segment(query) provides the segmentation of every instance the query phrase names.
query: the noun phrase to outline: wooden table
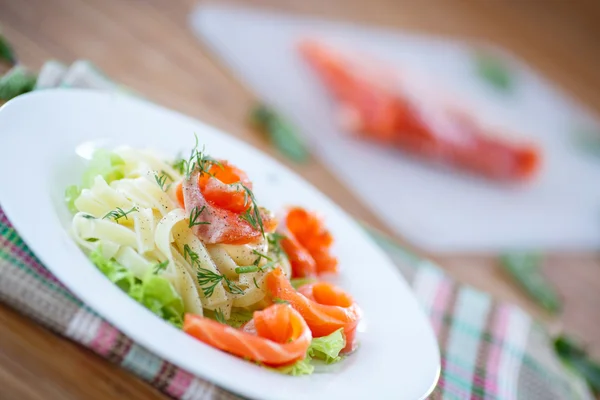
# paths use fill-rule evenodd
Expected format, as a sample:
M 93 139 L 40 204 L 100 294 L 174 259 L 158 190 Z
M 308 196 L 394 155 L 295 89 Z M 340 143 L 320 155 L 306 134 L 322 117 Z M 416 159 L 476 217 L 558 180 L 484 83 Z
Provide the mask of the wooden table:
M 67 62 L 80 58 L 90 59 L 111 77 L 161 104 L 209 122 L 267 151 L 286 164 L 263 140 L 245 126 L 245 118 L 254 98 L 221 67 L 187 28 L 186 18 L 196 0 L 0 0 L 0 25 L 24 64 L 36 70 L 50 57 Z M 556 0 L 471 1 L 361 0 L 302 0 L 257 0 L 245 2 L 293 12 L 438 34 L 487 39 L 510 49 L 596 111 L 600 111 L 600 26 L 600 3 L 590 0 L 571 2 Z M 84 349 L 49 332 L 4 306 L 0 306 L 0 397 L 14 399 L 82 398 L 91 399 L 124 398 L 154 399 L 164 396 L 125 371 L 112 365 Z M 600 358 L 600 262 L 597 254 L 553 254 L 548 256 L 544 271 L 565 299 L 565 309 L 561 318 L 552 320 L 525 298 L 502 273 L 490 254 L 463 254 L 441 257 L 420 251 L 436 260 L 455 277 L 521 305 L 556 329 L 561 326 L 592 344 L 592 352 Z M 295 169 L 352 214 L 385 231 L 385 227 L 342 186 L 322 165 L 315 161 L 307 166 Z

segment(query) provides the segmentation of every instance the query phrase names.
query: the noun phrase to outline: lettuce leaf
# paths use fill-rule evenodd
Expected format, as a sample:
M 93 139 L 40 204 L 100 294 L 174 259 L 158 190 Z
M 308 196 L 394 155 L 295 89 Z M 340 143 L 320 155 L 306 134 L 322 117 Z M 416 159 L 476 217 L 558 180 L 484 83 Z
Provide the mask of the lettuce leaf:
M 115 180 L 122 179 L 124 176 L 124 168 L 125 162 L 121 157 L 105 149 L 97 149 L 94 153 L 89 163 L 87 168 L 84 172 L 82 179 L 82 187 L 87 188 L 91 187 L 96 176 L 101 175 L 108 184 Z
M 311 363 L 311 358 L 307 355 L 305 359 L 298 361 L 291 365 L 275 368 L 270 368 L 278 372 L 286 375 L 297 376 L 308 375 L 312 374 L 315 368 Z
M 113 259 L 108 259 L 104 257 L 99 246 L 90 254 L 89 258 L 97 267 L 109 280 L 117 285 L 120 289 L 130 294 L 136 284 L 136 279 L 131 271 L 126 268 Z
M 336 331 L 327 336 L 313 339 L 307 353 L 311 358 L 318 359 L 323 361 L 328 364 L 336 363 L 342 359 L 342 358 L 339 354 L 346 344 L 345 336 L 344 336 L 342 327 Z
M 244 310 L 235 310 L 237 311 L 232 311 L 229 319 L 227 322 L 227 324 L 235 328 L 239 328 L 247 322 L 253 318 L 253 312 Z
M 65 193 L 65 201 L 70 212 L 74 214 L 78 211 L 74 203 L 81 193 L 81 189 L 76 185 L 71 185 L 66 188 Z
M 111 183 L 112 181 L 124 178 L 125 175 L 124 170 L 125 162 L 121 157 L 105 149 L 97 149 L 94 153 L 82 177 L 82 186 L 72 185 L 66 188 L 65 193 L 65 201 L 69 210 L 73 213 L 77 212 L 74 202 L 79 196 L 83 188 L 90 188 L 93 184 L 94 180 L 98 175 L 102 176 L 107 183 Z
M 342 358 L 339 354 L 346 344 L 345 337 L 341 328 L 327 336 L 317 338 L 313 338 L 309 347 L 305 358 L 293 364 L 272 369 L 280 373 L 293 376 L 309 375 L 313 373 L 315 369 L 315 362 L 324 362 L 327 364 L 332 364 L 341 361 L 343 357 Z
M 90 259 L 104 275 L 132 298 L 137 301 L 158 316 L 180 329 L 183 323 L 184 305 L 181 297 L 170 282 L 166 279 L 150 271 L 141 280 L 135 277 L 132 272 L 113 259 L 108 259 L 104 257 L 100 248 L 96 248 L 90 255 Z
M 134 290 L 129 292 L 130 296 L 135 299 L 155 314 L 165 320 L 177 327 L 181 327 L 183 323 L 184 304 L 182 298 L 169 281 L 164 278 L 149 272 L 141 282 L 141 285 L 134 286 Z

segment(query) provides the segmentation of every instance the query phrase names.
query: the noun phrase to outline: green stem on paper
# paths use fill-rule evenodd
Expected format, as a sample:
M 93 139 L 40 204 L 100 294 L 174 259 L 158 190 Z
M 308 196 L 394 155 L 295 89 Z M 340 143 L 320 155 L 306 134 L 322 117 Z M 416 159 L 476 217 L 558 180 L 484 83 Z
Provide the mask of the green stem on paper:
M 584 348 L 577 344 L 574 340 L 563 335 L 561 335 L 554 339 L 554 349 L 563 362 L 584 377 L 592 389 L 596 394 L 600 394 L 600 364 L 592 360 L 588 355 Z
M 553 286 L 545 279 L 540 270 L 541 258 L 540 254 L 525 252 L 512 252 L 501 255 L 500 260 L 503 268 L 525 291 L 531 299 L 535 301 L 546 310 L 552 313 L 560 312 L 561 306 L 561 302 Z
M 258 104 L 252 110 L 250 114 L 250 123 L 267 135 L 279 151 L 294 161 L 299 163 L 307 161 L 309 157 L 309 152 L 306 145 L 299 135 L 294 126 L 282 116 L 269 107 L 263 104 Z
M 477 74 L 486 82 L 499 91 L 508 92 L 514 87 L 514 81 L 512 72 L 506 64 L 499 58 L 488 53 L 480 51 L 474 54 L 476 69 Z
M 4 62 L 11 66 L 15 65 L 17 61 L 15 53 L 12 47 L 3 35 L 0 34 L 0 62 Z
M 29 72 L 24 67 L 16 66 L 7 72 L 5 75 L 0 78 L 0 101 L 7 101 L 22 94 L 32 91 L 37 81 L 37 77 Z

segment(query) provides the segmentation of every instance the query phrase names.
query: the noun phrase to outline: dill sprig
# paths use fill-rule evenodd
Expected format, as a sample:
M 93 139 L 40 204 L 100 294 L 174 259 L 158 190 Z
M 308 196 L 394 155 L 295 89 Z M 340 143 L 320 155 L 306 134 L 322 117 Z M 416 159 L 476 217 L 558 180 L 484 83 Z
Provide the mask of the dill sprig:
M 199 258 L 198 254 L 191 250 L 190 246 L 186 243 L 184 246 L 184 258 L 186 261 L 189 257 L 191 265 L 199 264 Z
M 197 206 L 192 209 L 190 213 L 189 224 L 189 228 L 192 228 L 193 226 L 200 225 L 206 225 L 210 224 L 210 222 L 204 221 L 197 221 L 199 217 L 202 213 L 205 210 L 206 206 L 202 206 L 199 210 Z
M 207 269 L 198 266 L 197 271 L 197 279 L 199 284 L 202 288 L 203 292 L 206 297 L 210 297 L 212 296 L 217 285 L 223 280 L 224 276 L 221 275 Z
M 155 180 L 156 182 L 163 192 L 167 191 L 171 185 L 170 184 L 166 184 L 166 180 L 168 179 L 172 180 L 166 172 L 162 171 L 160 176 L 156 173 L 154 174 Z
M 184 259 L 190 259 L 190 263 L 196 266 L 197 272 L 197 280 L 202 289 L 205 296 L 208 297 L 212 296 L 216 287 L 220 282 L 224 282 L 224 283 L 232 294 L 244 294 L 243 289 L 236 285 L 224 276 L 204 268 L 200 266 L 199 259 L 199 255 L 192 250 L 189 245 L 185 244 L 184 247 Z
M 268 233 L 266 236 L 268 243 L 269 247 L 269 251 L 271 251 L 276 254 L 278 258 L 283 255 L 287 257 L 287 255 L 283 249 L 281 245 L 281 240 L 285 239 L 285 235 L 275 232 L 271 233 Z
M 126 211 L 119 207 L 118 206 L 115 210 L 111 211 L 104 216 L 103 219 L 113 219 L 117 224 L 119 219 L 122 218 L 128 219 L 128 214 L 138 210 L 138 208 L 134 206 L 130 210 Z
M 173 165 L 174 168 L 184 175 L 186 179 L 189 179 L 192 173 L 197 169 L 198 169 L 201 175 L 207 174 L 213 176 L 209 171 L 214 164 L 222 168 L 223 168 L 222 164 L 217 160 L 209 156 L 206 151 L 204 146 L 201 151 L 198 148 L 199 144 L 197 135 L 194 133 L 195 140 L 195 144 L 190 153 L 188 159 L 178 159 Z
M 154 266 L 153 271 L 154 274 L 158 274 L 159 271 L 165 270 L 169 263 L 169 260 L 165 260 L 165 261 L 159 263 Z
M 256 277 L 253 277 L 253 281 L 256 288 L 260 288 L 256 280 Z
M 283 304 L 288 304 L 288 305 L 290 304 L 289 301 L 281 299 L 281 298 L 276 297 L 272 299 L 274 303 Z
M 229 289 L 230 293 L 235 294 L 243 295 L 244 294 L 244 290 L 232 282 L 227 278 L 224 275 L 223 278 L 228 289 Z
M 175 161 L 171 166 L 183 176 L 186 170 L 186 160 L 182 158 L 178 157 Z
M 215 319 L 219 322 L 223 324 L 225 324 L 227 323 L 225 319 L 224 315 L 221 309 L 218 309 L 214 311 Z
M 251 203 L 251 206 L 239 217 L 249 223 L 254 229 L 260 229 L 262 236 L 265 236 L 264 228 L 262 218 L 260 214 L 260 210 L 258 206 L 254 195 L 252 191 L 245 185 L 241 184 L 241 186 L 245 192 L 245 204 Z
M 258 259 L 260 263 L 260 259 L 263 258 L 267 260 L 268 261 L 273 261 L 273 259 L 266 255 L 257 251 L 258 250 L 252 250 L 252 253 L 257 255 L 259 256 Z
M 267 269 L 274 268 L 277 264 L 277 262 L 275 261 L 272 261 L 268 262 L 260 268 L 260 271 L 266 271 Z

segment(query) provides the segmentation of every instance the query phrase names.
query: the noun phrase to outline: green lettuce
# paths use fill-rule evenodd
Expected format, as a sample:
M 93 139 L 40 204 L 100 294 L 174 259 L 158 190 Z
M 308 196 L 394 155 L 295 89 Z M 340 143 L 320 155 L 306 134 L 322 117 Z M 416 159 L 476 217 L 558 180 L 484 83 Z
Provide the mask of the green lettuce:
M 166 279 L 150 271 L 141 279 L 136 278 L 131 271 L 126 268 L 113 259 L 108 259 L 102 255 L 101 249 L 97 248 L 90 255 L 90 259 L 105 276 L 131 297 L 158 316 L 180 329 L 183 323 L 184 305 L 181 297 L 170 282 Z
M 286 366 L 274 368 L 275 371 L 286 375 L 296 376 L 309 375 L 313 373 L 315 368 L 311 363 L 311 358 L 307 355 L 305 359 L 297 361 L 293 364 Z
M 66 188 L 65 193 L 65 201 L 69 210 L 73 213 L 77 212 L 74 202 L 79 196 L 83 188 L 90 188 L 93 184 L 94 180 L 98 175 L 102 176 L 107 183 L 111 183 L 112 181 L 124 178 L 125 174 L 124 170 L 125 164 L 124 160 L 119 156 L 105 149 L 97 149 L 94 153 L 82 177 L 82 181 L 80 186 L 72 185 Z
M 309 347 L 305 358 L 291 365 L 275 368 L 273 369 L 280 373 L 294 376 L 309 375 L 313 373 L 315 368 L 315 364 L 319 362 L 323 362 L 327 364 L 332 364 L 343 360 L 339 354 L 346 344 L 342 328 L 326 336 L 318 338 L 313 338 Z
M 109 183 L 115 180 L 124 178 L 124 170 L 125 162 L 121 157 L 105 149 L 99 149 L 94 152 L 86 170 L 84 171 L 82 179 L 82 187 L 87 188 L 91 187 L 96 176 L 100 175 Z
M 321 360 L 328 364 L 336 363 L 342 359 L 342 358 L 339 354 L 346 344 L 345 336 L 344 336 L 342 327 L 336 331 L 327 336 L 313 339 L 307 353 L 312 358 Z
M 74 204 L 76 199 L 78 198 L 81 193 L 81 189 L 76 185 L 71 185 L 66 188 L 65 193 L 65 201 L 68 208 L 70 212 L 74 214 L 78 211 Z

